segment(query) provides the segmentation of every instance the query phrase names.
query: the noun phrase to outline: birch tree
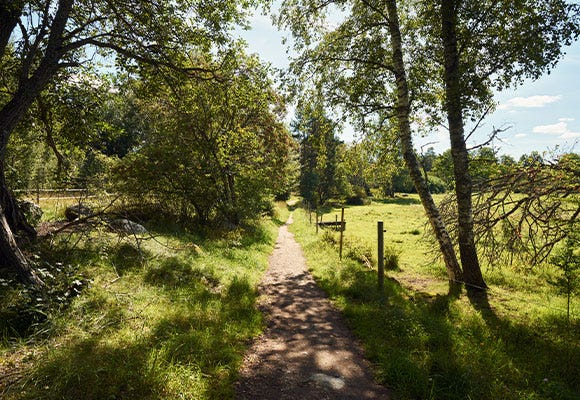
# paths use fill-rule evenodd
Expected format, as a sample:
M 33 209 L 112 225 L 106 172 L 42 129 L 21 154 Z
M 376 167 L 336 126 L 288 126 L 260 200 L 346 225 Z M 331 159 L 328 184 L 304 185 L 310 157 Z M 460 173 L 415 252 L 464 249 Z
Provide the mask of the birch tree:
M 466 120 L 481 121 L 494 106 L 493 91 L 516 85 L 529 78 L 534 79 L 553 68 L 563 53 L 563 47 L 577 38 L 579 31 L 579 6 L 559 0 L 482 1 L 462 0 L 419 1 L 349 0 L 324 1 L 312 0 L 287 0 L 282 10 L 280 22 L 292 30 L 299 56 L 292 65 L 295 91 L 308 81 L 325 89 L 325 96 L 348 113 L 356 123 L 372 120 L 379 128 L 393 119 L 397 121 L 399 143 L 412 179 L 420 196 L 441 248 L 451 281 L 460 280 L 472 288 L 485 289 L 473 236 L 472 188 L 465 129 Z M 457 233 L 461 262 L 460 267 L 448 233 L 421 175 L 412 141 L 413 127 L 420 124 L 429 127 L 444 124 L 449 130 L 460 229 Z M 340 16 L 329 19 L 329 15 Z

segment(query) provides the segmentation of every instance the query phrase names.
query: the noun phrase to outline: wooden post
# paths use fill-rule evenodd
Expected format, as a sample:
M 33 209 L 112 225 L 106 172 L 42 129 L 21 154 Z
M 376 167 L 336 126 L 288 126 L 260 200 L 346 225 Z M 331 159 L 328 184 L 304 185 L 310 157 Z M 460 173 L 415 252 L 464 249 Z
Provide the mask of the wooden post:
M 383 221 L 378 221 L 377 225 L 378 241 L 378 285 L 379 291 L 383 291 L 384 287 L 384 236 Z
M 318 212 L 318 208 L 316 211 L 316 234 L 318 234 L 319 221 Z
M 342 260 L 343 240 L 343 234 L 345 225 L 344 224 L 344 206 L 341 211 L 341 216 L 340 233 L 339 256 L 340 260 Z

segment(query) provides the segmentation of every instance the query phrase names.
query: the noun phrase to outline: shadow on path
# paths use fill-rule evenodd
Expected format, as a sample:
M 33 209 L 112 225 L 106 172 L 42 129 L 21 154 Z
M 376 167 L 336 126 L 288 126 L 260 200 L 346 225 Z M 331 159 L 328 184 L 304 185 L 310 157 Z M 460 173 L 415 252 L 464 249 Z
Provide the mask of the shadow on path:
M 389 399 L 389 393 L 387 389 L 374 383 L 368 364 L 364 359 L 359 345 L 346 326 L 340 313 L 332 306 L 324 293 L 316 284 L 307 270 L 301 249 L 286 226 L 281 226 L 275 250 L 270 259 L 270 267 L 264 278 L 260 289 L 263 299 L 261 306 L 268 319 L 268 327 L 264 335 L 257 339 L 247 354 L 236 389 L 238 399 Z

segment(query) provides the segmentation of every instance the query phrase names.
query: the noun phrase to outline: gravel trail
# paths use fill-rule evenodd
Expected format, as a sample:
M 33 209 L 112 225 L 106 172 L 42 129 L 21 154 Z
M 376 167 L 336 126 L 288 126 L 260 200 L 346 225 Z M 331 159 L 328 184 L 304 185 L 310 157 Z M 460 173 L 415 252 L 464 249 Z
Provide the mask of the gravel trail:
M 326 295 L 316 284 L 308 271 L 301 248 L 287 228 L 292 222 L 292 215 L 286 224 L 280 228 L 276 246 L 269 260 L 269 267 L 259 288 L 262 298 L 260 305 L 267 318 L 268 325 L 264 334 L 258 338 L 247 352 L 236 388 L 236 398 L 240 400 L 287 400 L 390 399 L 389 391 L 373 382 L 368 362 L 363 358 L 360 346 L 346 326 L 340 313 L 329 301 Z

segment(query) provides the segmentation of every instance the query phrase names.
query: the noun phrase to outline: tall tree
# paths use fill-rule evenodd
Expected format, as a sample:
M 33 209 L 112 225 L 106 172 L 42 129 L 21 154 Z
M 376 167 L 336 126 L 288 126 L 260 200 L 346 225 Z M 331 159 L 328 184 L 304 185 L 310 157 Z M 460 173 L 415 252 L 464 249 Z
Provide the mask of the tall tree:
M 482 276 L 474 240 L 472 196 L 473 186 L 469 166 L 469 158 L 464 129 L 465 112 L 469 114 L 485 113 L 491 100 L 491 89 L 518 83 L 527 77 L 536 78 L 553 67 L 562 54 L 562 46 L 571 42 L 580 32 L 578 22 L 578 6 L 569 5 L 564 1 L 497 1 L 441 0 L 439 4 L 440 38 L 442 45 L 442 59 L 445 95 L 443 107 L 447 118 L 451 145 L 457 207 L 459 249 L 466 282 L 475 287 L 486 287 Z
M 301 57 L 294 63 L 294 73 L 303 78 L 315 77 L 326 89 L 326 97 L 359 119 L 374 117 L 377 123 L 402 115 L 405 107 L 410 120 L 434 125 L 446 122 L 450 132 L 451 148 L 460 230 L 458 237 L 465 282 L 472 287 L 485 288 L 473 238 L 472 186 L 464 125 L 466 119 L 481 120 L 493 106 L 493 90 L 520 83 L 526 78 L 536 78 L 554 66 L 562 54 L 562 47 L 572 42 L 579 35 L 578 7 L 561 0 L 484 1 L 466 0 L 413 1 L 387 2 L 377 0 L 295 1 L 287 0 L 282 13 L 282 21 L 292 28 Z M 399 120 L 400 142 L 406 159 L 411 160 L 413 148 L 405 152 L 407 133 Z M 344 19 L 325 25 L 324 16 L 337 8 L 343 11 Z M 397 68 L 395 60 L 399 50 L 402 54 L 403 69 Z M 421 186 L 421 182 L 413 177 L 413 161 L 407 163 L 412 179 Z M 398 17 L 400 31 L 398 37 L 393 25 Z M 405 83 L 409 99 L 401 97 Z M 404 68 L 406 72 L 406 79 L 400 74 Z
M 42 285 L 16 244 L 13 232 L 24 232 L 29 236 L 34 236 L 35 232 L 19 210 L 6 182 L 6 150 L 12 133 L 27 111 L 39 95 L 61 70 L 77 68 L 92 61 L 97 55 L 116 54 L 118 66 L 134 69 L 141 63 L 154 64 L 158 69 L 173 68 L 191 74 L 205 74 L 210 78 L 214 72 L 195 63 L 193 55 L 197 52 L 205 52 L 216 46 L 224 46 L 228 41 L 228 31 L 232 24 L 242 22 L 245 8 L 253 2 L 215 1 L 193 2 L 182 0 L 168 2 L 160 0 L 101 0 L 93 1 L 71 0 L 43 0 L 23 1 L 1 0 L 0 5 L 0 65 L 8 53 L 15 53 L 12 69 L 15 78 L 8 97 L 0 103 L 0 254 L 5 265 L 17 271 L 24 280 Z
M 439 244 L 447 269 L 449 281 L 452 288 L 463 279 L 461 268 L 457 260 L 449 234 L 429 190 L 427 182 L 423 176 L 412 142 L 412 134 L 410 120 L 411 110 L 410 97 L 404 60 L 403 43 L 401 34 L 396 0 L 387 1 L 388 27 L 390 35 L 392 52 L 392 69 L 395 76 L 397 100 L 396 105 L 396 114 L 399 130 L 399 137 L 403 154 L 409 173 L 422 202 Z
M 443 44 L 444 85 L 445 89 L 445 102 L 444 106 L 446 111 L 451 147 L 457 204 L 458 228 L 458 242 L 464 280 L 469 284 L 481 288 L 486 288 L 480 267 L 474 238 L 472 200 L 472 180 L 469 171 L 469 156 L 464 132 L 462 95 L 461 90 L 461 79 L 457 33 L 457 11 L 458 1 L 450 0 L 442 0 L 440 9 L 441 19 L 441 36 Z
M 202 81 L 187 79 L 172 79 L 170 83 L 161 83 L 154 75 L 140 83 L 142 102 L 141 114 L 155 116 L 139 149 L 123 159 L 119 170 L 119 190 L 142 205 L 148 203 L 161 208 L 165 213 L 192 219 L 204 224 L 215 222 L 239 225 L 242 221 L 259 216 L 271 203 L 274 194 L 281 190 L 285 182 L 284 172 L 290 156 L 291 137 L 281 122 L 285 104 L 273 88 L 268 69 L 262 65 L 256 57 L 248 57 L 240 51 L 222 60 L 219 81 Z
M 402 155 L 436 236 L 447 269 L 450 285 L 455 288 L 455 283 L 462 280 L 462 272 L 449 235 L 423 175 L 413 144 L 411 91 L 413 87 L 408 76 L 404 50 L 406 43 L 403 36 L 396 1 L 338 1 L 334 2 L 288 1 L 282 11 L 282 22 L 290 27 L 297 39 L 296 44 L 302 55 L 291 65 L 296 79 L 296 90 L 306 83 L 303 79 L 317 78 L 315 83 L 323 88 L 325 97 L 333 104 L 343 107 L 353 118 L 356 124 L 364 131 L 371 125 L 374 132 L 396 132 L 396 136 L 387 139 L 399 143 Z M 350 14 L 333 30 L 327 31 L 324 16 L 333 7 L 349 7 Z M 388 129 L 393 118 L 397 129 Z
M 300 147 L 300 193 L 311 205 L 316 207 L 324 204 L 332 195 L 337 193 L 338 179 L 337 175 L 339 158 L 338 154 L 340 142 L 336 135 L 336 124 L 327 115 L 321 99 L 304 98 L 298 105 L 295 119 L 291 125 L 294 137 L 298 140 Z

